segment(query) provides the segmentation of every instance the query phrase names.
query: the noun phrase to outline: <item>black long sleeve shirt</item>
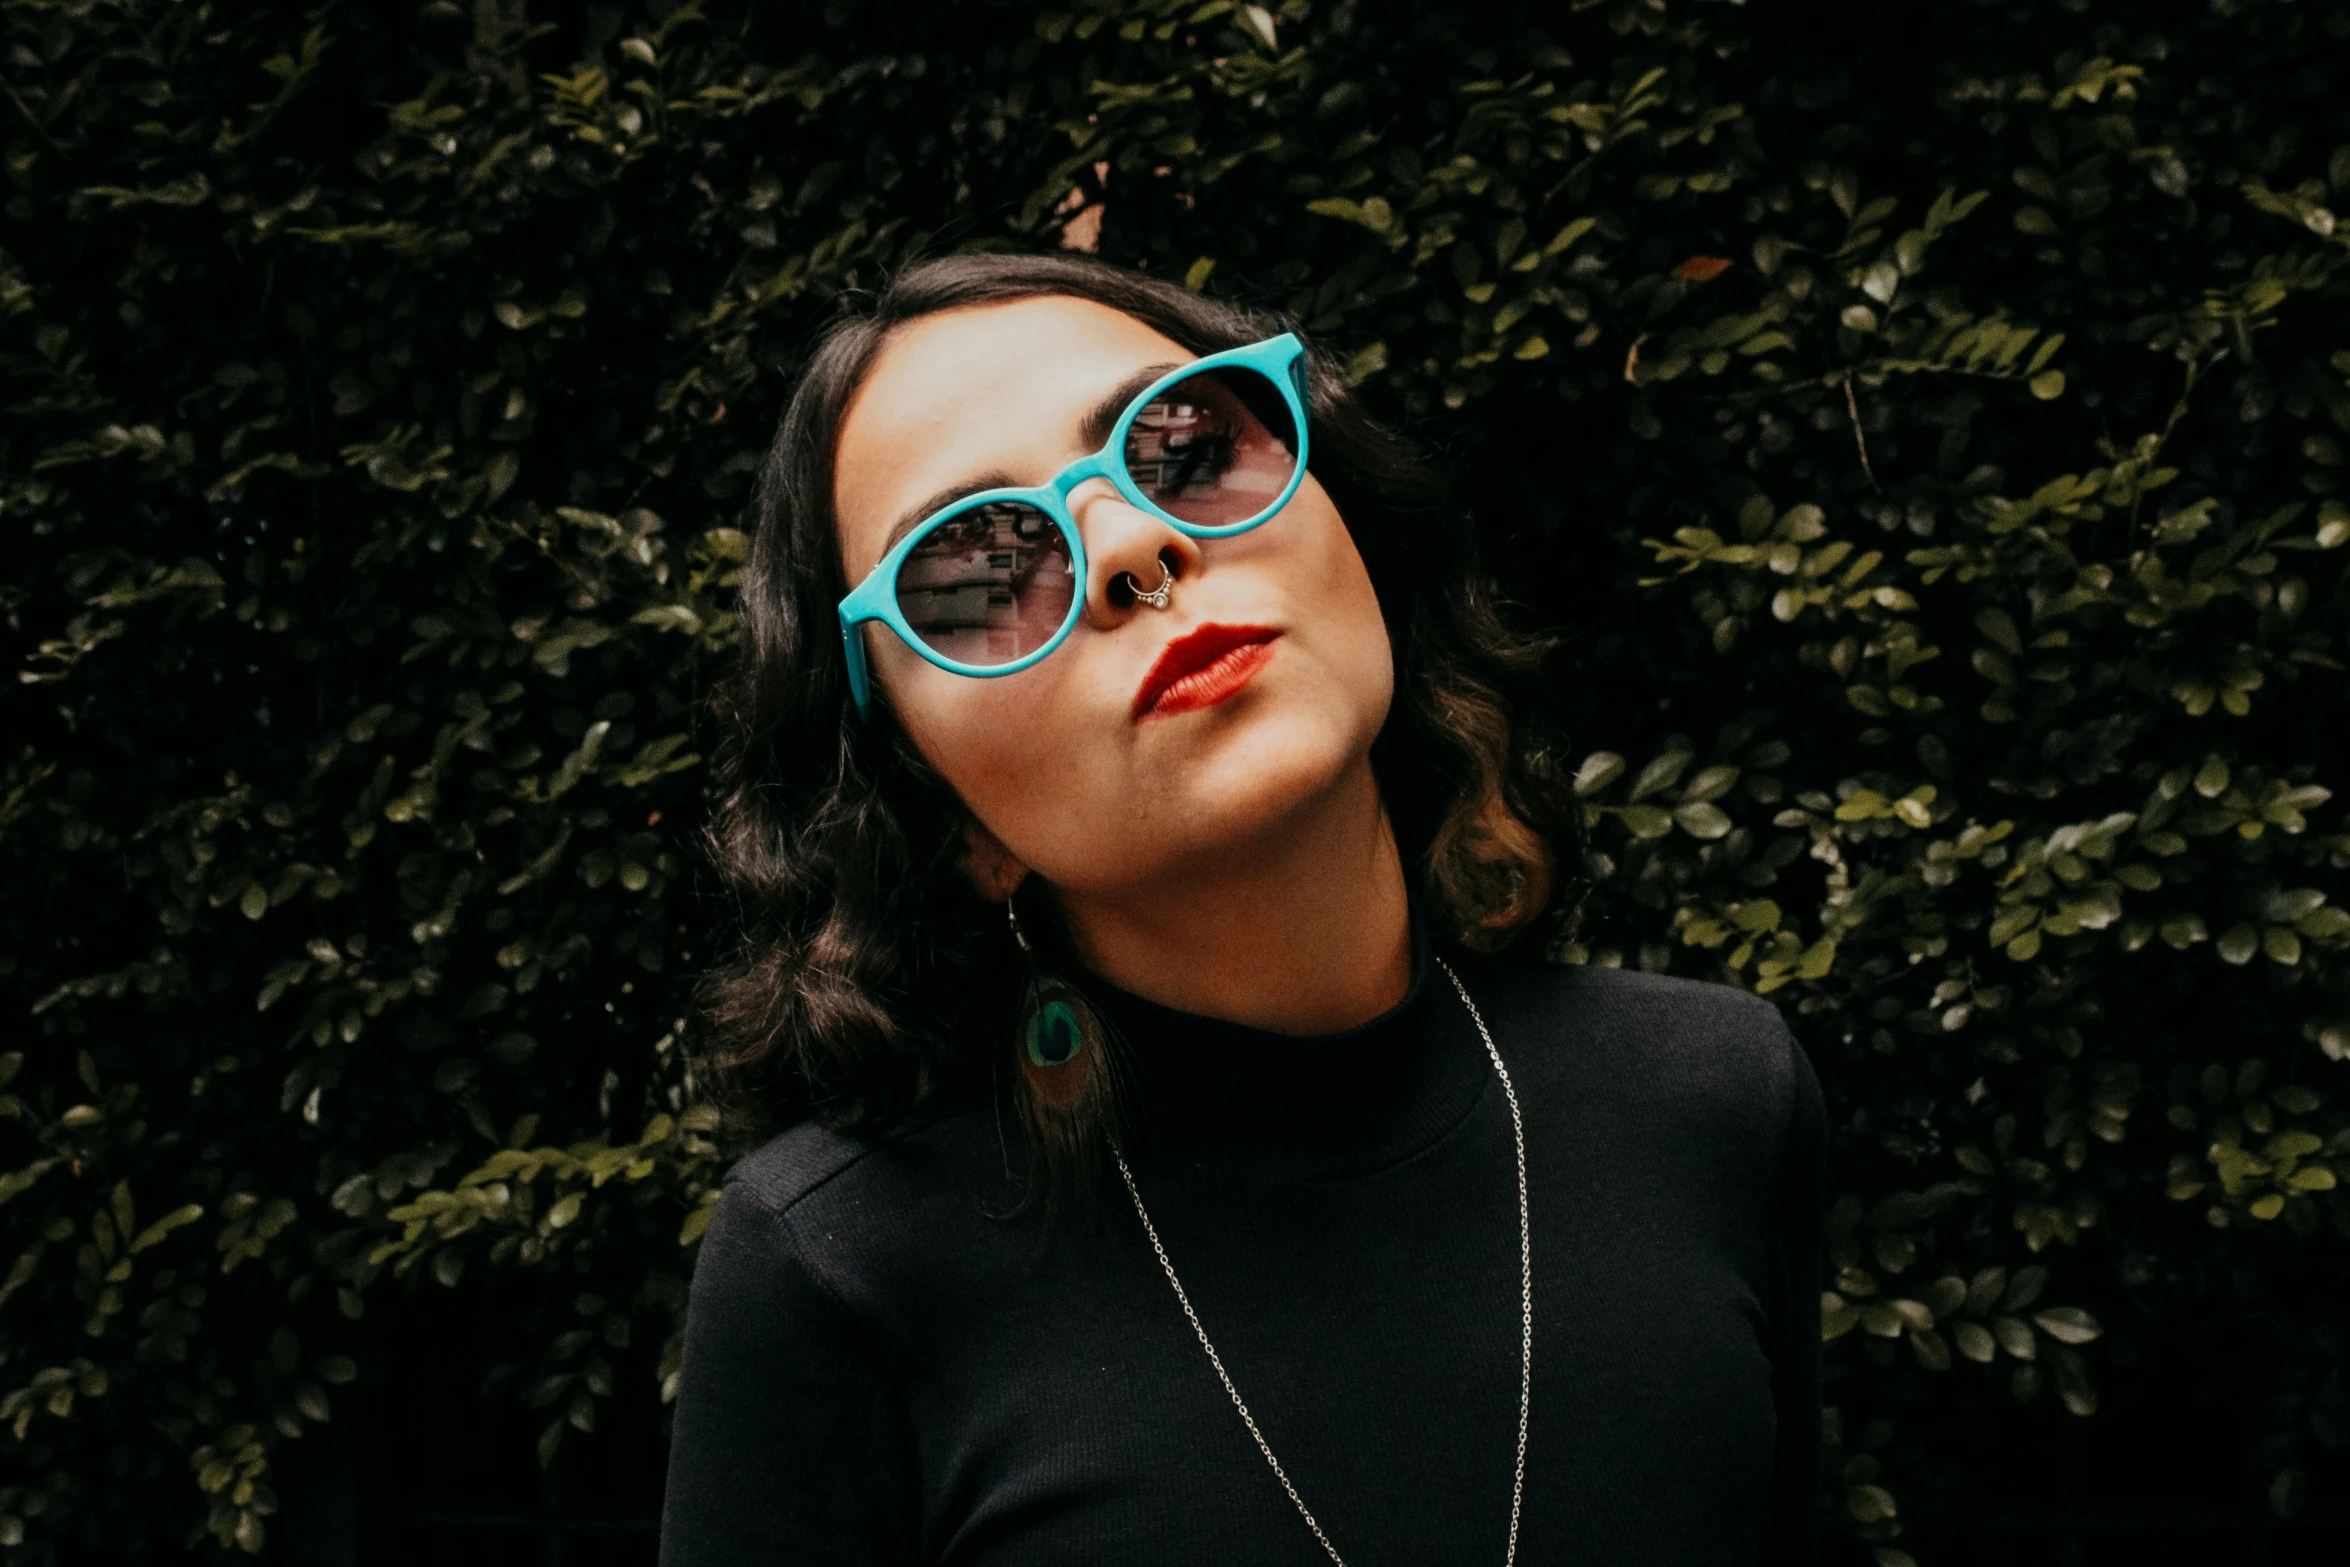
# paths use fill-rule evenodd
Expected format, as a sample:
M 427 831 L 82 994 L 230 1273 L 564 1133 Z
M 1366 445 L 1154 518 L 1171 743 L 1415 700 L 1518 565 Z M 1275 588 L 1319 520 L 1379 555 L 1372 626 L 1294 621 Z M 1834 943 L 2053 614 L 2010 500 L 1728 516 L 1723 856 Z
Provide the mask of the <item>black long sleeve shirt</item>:
M 661 1541 L 663 1567 L 814 1567 L 818 1564 L 1314 1564 L 1326 1561 L 1217 1382 L 1114 1177 L 1096 1214 L 1002 1218 L 1021 1153 L 993 1108 L 937 1104 L 876 1138 L 798 1126 L 734 1167 L 704 1242 L 693 1283 Z M 1813 1072 L 1770 1004 L 1724 987 L 1604 969 L 1530 966 L 1447 951 L 1511 1069 L 1524 1114 L 1532 1225 L 1535 1353 L 1520 1562 L 1702 1567 L 1811 1561 L 1819 1459 L 1818 1310 L 1823 1109 Z M 1299 1493 L 1352 1566 L 1498 1563 L 1504 1554 L 1519 1403 L 1520 1275 L 1512 1135 L 1501 1086 L 1464 1007 L 1422 947 L 1406 1001 L 1361 1029 L 1302 1039 L 1179 1014 L 1092 985 L 1123 1046 L 1136 1180 L 1199 1317 Z

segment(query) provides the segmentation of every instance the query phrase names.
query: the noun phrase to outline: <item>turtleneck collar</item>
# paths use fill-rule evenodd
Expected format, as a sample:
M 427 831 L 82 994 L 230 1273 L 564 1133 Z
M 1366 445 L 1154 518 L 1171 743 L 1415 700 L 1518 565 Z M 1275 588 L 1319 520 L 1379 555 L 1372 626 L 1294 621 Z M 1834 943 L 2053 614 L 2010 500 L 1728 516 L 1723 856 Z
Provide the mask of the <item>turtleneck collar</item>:
M 1389 1010 L 1355 1027 L 1324 1035 L 1291 1035 L 1171 1010 L 1087 974 L 1082 987 L 1108 1025 L 1127 1143 L 1136 1158 L 1307 1179 L 1340 1179 L 1374 1172 L 1414 1154 L 1443 1136 L 1474 1106 L 1493 1073 L 1472 1025 L 1434 960 L 1431 940 L 1415 903 L 1411 925 L 1410 979 L 1404 997 Z

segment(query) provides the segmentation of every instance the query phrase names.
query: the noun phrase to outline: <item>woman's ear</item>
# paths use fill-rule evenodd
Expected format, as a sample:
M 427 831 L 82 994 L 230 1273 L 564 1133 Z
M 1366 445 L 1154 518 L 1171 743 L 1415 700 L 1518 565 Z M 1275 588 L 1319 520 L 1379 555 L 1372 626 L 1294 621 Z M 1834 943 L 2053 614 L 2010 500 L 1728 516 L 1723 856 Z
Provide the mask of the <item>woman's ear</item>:
M 1029 871 L 996 836 L 973 816 L 967 814 L 964 819 L 963 832 L 965 848 L 964 869 L 981 897 L 993 904 L 1007 901 Z

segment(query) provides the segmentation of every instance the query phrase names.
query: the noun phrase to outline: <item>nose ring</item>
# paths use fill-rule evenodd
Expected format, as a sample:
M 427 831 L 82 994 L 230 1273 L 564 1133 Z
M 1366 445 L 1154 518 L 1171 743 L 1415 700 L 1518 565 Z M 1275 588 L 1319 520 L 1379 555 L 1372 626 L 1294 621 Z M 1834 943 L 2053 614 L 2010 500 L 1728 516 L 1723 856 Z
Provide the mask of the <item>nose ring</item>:
M 1145 591 L 1131 572 L 1122 573 L 1137 603 L 1147 604 L 1155 609 L 1164 610 L 1169 607 L 1171 591 L 1174 581 L 1171 569 L 1162 558 L 1161 563 L 1163 577 L 1162 582 L 1155 588 Z

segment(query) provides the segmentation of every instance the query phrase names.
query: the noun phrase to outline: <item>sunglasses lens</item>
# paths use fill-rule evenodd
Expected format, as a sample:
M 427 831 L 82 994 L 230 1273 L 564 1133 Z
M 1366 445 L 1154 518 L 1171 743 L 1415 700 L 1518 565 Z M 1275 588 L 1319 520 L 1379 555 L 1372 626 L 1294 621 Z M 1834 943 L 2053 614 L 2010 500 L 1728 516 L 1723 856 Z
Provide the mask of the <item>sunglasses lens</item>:
M 962 512 L 930 531 L 903 561 L 894 586 L 898 608 L 917 637 L 933 652 L 960 664 L 983 667 L 1012 663 L 1044 646 L 1067 620 L 1076 591 L 1072 558 L 1063 532 L 1045 512 L 1021 503 L 994 503 Z
M 1272 381 L 1254 370 L 1226 368 L 1200 372 L 1166 387 L 1139 411 L 1126 436 L 1123 455 L 1128 474 L 1144 495 L 1173 518 L 1203 527 L 1227 527 L 1259 517 L 1278 499 L 1296 471 L 1297 434 L 1286 399 Z

